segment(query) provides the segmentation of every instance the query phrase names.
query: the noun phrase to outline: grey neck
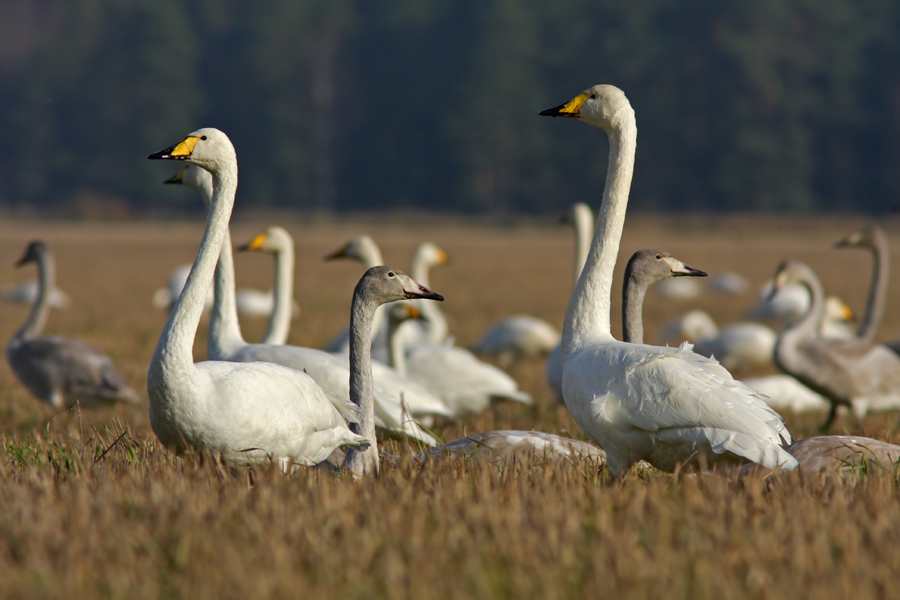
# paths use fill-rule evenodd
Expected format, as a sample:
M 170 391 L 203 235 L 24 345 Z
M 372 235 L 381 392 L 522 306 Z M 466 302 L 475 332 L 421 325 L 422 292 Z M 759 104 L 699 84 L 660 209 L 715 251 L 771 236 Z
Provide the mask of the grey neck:
M 643 333 L 642 310 L 644 300 L 648 285 L 639 280 L 633 271 L 631 262 L 629 262 L 625 275 L 625 282 L 623 288 L 622 317 L 623 321 L 623 341 L 628 343 L 643 344 Z
M 362 288 L 364 279 L 355 288 L 351 309 L 349 358 L 350 364 L 350 400 L 359 406 L 361 410 L 360 424 L 350 423 L 351 431 L 367 438 L 371 444 L 367 450 L 360 452 L 352 448 L 348 449 L 344 465 L 353 473 L 360 475 L 367 475 L 377 473 L 379 467 L 374 418 L 374 389 L 371 362 L 372 322 L 378 305 L 366 298 Z
M 867 303 L 865 316 L 857 332 L 857 337 L 866 341 L 872 342 L 875 338 L 884 313 L 887 292 L 889 273 L 889 249 L 885 235 L 878 229 L 871 249 L 873 256 L 873 273 Z
M 48 300 L 50 291 L 54 285 L 55 275 L 55 263 L 48 250 L 40 253 L 38 260 L 38 285 L 36 297 L 28 317 L 24 324 L 16 333 L 14 339 L 23 340 L 30 339 L 40 335 L 44 327 L 49 311 L 49 305 Z

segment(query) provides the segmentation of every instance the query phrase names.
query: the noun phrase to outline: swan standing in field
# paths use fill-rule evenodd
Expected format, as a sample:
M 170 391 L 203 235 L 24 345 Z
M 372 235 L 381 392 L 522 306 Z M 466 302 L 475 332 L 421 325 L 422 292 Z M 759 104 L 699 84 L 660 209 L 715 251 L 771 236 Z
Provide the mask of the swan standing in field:
M 376 266 L 367 270 L 355 288 L 352 301 L 350 329 L 350 365 L 351 371 L 350 388 L 351 400 L 361 407 L 362 418 L 358 432 L 374 442 L 363 452 L 348 450 L 344 465 L 352 473 L 362 475 L 375 473 L 378 469 L 378 455 L 375 441 L 374 406 L 374 387 L 371 355 L 372 337 L 372 321 L 377 308 L 387 303 L 399 300 L 424 299 L 442 301 L 443 297 L 417 283 L 404 273 L 385 266 Z
M 294 264 L 294 240 L 284 228 L 277 226 L 271 226 L 264 232 L 256 236 L 248 243 L 238 248 L 239 251 L 254 251 L 272 254 L 275 258 L 275 280 L 273 293 L 274 299 L 270 311 L 270 316 L 268 326 L 262 340 L 263 344 L 284 345 L 289 335 L 291 319 L 294 313 L 293 288 Z M 237 301 L 239 307 L 241 302 L 238 296 Z
M 349 358 L 314 349 L 288 345 L 248 344 L 242 337 L 235 304 L 234 268 L 230 234 L 227 228 L 215 275 L 215 299 L 210 319 L 207 343 L 209 357 L 215 360 L 238 362 L 270 362 L 308 373 L 325 391 L 345 399 L 350 397 L 350 371 Z M 379 428 L 413 437 L 425 443 L 433 444 L 435 440 L 412 419 L 424 415 L 450 415 L 449 411 L 439 399 L 381 364 L 376 369 L 377 380 L 375 420 Z M 179 173 L 183 184 L 199 192 L 208 205 L 213 192 L 212 177 L 203 169 L 190 166 Z
M 567 310 L 563 338 L 564 367 L 563 394 L 567 407 L 586 434 L 606 451 L 608 468 L 614 476 L 620 476 L 635 462 L 642 459 L 663 470 L 672 471 L 680 464 L 691 462 L 709 463 L 726 457 L 753 461 L 768 467 L 794 468 L 798 462 L 781 448 L 782 439 L 789 444 L 791 438 L 780 416 L 771 409 L 759 394 L 735 380 L 719 363 L 693 353 L 688 346 L 676 349 L 617 342 L 610 333 L 610 299 L 612 277 L 622 232 L 633 168 L 637 131 L 634 112 L 624 94 L 614 86 L 598 85 L 559 106 L 540 112 L 544 115 L 579 119 L 604 130 L 609 135 L 609 166 L 599 218 L 588 258 Z
M 793 282 L 800 284 L 806 288 L 810 297 L 810 310 L 801 321 L 780 333 L 775 351 L 775 362 L 785 372 L 795 377 L 802 383 L 827 398 L 832 405 L 823 429 L 830 427 L 836 415 L 837 406 L 843 405 L 851 408 L 860 422 L 869 410 L 890 410 L 900 408 L 900 357 L 884 346 L 855 338 L 847 340 L 821 337 L 817 331 L 823 315 L 823 293 L 821 283 L 810 267 L 798 261 L 790 260 L 780 264 L 774 280 L 774 290 Z
M 7 347 L 7 359 L 17 378 L 34 395 L 51 406 L 58 409 L 72 406 L 77 402 L 86 407 L 117 402 L 140 403 L 140 398 L 122 379 L 107 356 L 91 346 L 76 340 L 49 336 L 39 337 L 45 323 L 49 309 L 48 298 L 54 279 L 54 263 L 51 253 L 43 242 L 35 241 L 30 243 L 17 265 L 36 263 L 39 271 L 38 292 L 27 320 L 14 335 Z
M 577 284 L 590 248 L 592 235 L 595 224 L 595 219 L 590 207 L 584 203 L 575 203 L 571 208 L 570 212 L 562 220 L 573 225 L 575 236 L 574 277 L 573 289 Z M 559 342 L 553 349 L 548 356 L 545 368 L 545 374 L 547 382 L 556 395 L 558 402 L 563 403 L 562 390 L 563 361 L 562 354 L 562 346 Z
M 32 304 L 37 300 L 39 289 L 39 280 L 29 280 L 15 284 L 8 284 L 3 286 L 2 293 L 3 299 L 12 302 L 27 304 Z M 60 310 L 67 310 L 72 303 L 66 293 L 55 287 L 50 290 L 47 301 L 48 307 Z
M 237 162 L 234 148 L 225 134 L 215 129 L 202 129 L 188 135 L 182 142 L 147 158 L 185 161 L 210 171 L 214 184 L 206 226 L 191 273 L 161 335 L 148 371 L 151 426 L 163 445 L 177 453 L 205 449 L 219 455 L 231 465 L 253 465 L 274 462 L 287 472 L 295 465 L 313 465 L 323 461 L 336 449 L 343 446 L 366 447 L 370 441 L 349 429 L 345 419 L 358 419 L 359 408 L 350 401 L 327 396 L 311 377 L 299 371 L 275 364 L 259 362 L 238 363 L 221 361 L 193 362 L 192 347 L 203 308 L 204 299 L 211 284 L 218 257 L 226 238 L 237 185 Z

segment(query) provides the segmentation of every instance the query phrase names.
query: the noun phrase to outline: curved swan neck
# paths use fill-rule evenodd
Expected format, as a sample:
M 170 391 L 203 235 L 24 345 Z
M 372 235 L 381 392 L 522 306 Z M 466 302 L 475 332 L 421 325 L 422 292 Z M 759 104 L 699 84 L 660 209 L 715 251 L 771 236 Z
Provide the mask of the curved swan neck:
M 779 337 L 779 346 L 782 339 L 791 344 L 803 340 L 812 339 L 820 336 L 821 326 L 824 315 L 824 292 L 821 284 L 817 277 L 810 273 L 801 278 L 797 278 L 796 282 L 804 286 L 810 294 L 810 307 L 806 314 L 792 326 L 784 330 Z
M 419 310 L 423 318 L 422 322 L 427 332 L 428 343 L 439 344 L 446 340 L 448 333 L 448 326 L 446 318 L 436 302 L 425 300 L 412 300 L 413 305 Z M 425 287 L 430 288 L 430 270 L 432 266 L 431 262 L 424 259 L 417 253 L 413 258 L 410 270 L 411 277 Z M 397 337 L 401 338 L 402 345 L 402 335 L 398 333 Z
M 238 181 L 236 161 L 229 161 L 222 164 L 214 175 L 214 191 L 211 201 L 205 230 L 193 265 L 182 292 L 171 313 L 155 350 L 150 370 L 175 366 L 193 366 L 193 343 L 221 248 L 228 233 L 228 227 Z
M 348 449 L 344 465 L 352 472 L 358 474 L 372 474 L 378 471 L 378 454 L 374 418 L 374 389 L 371 362 L 372 322 L 378 305 L 366 298 L 362 279 L 355 289 L 351 307 L 349 356 L 350 368 L 350 400 L 359 406 L 361 410 L 360 424 L 349 423 L 351 430 L 369 439 L 372 445 L 362 453 L 352 449 Z
M 889 250 L 886 236 L 877 228 L 874 234 L 874 242 L 870 247 L 873 257 L 873 273 L 866 308 L 865 316 L 857 332 L 857 337 L 870 342 L 874 340 L 882 319 L 885 306 L 890 265 L 889 264 Z
M 45 325 L 49 310 L 49 295 L 55 280 L 55 262 L 49 250 L 44 250 L 38 256 L 38 285 L 35 299 L 28 317 L 23 325 L 14 335 L 14 339 L 24 340 L 33 338 L 40 335 Z
M 207 339 L 207 346 L 209 357 L 214 360 L 223 359 L 245 344 L 241 334 L 237 311 L 233 254 L 230 232 L 227 226 L 215 271 L 214 296 L 214 301 L 210 317 Z
M 574 218 L 575 232 L 576 250 L 574 262 L 574 285 L 577 285 L 578 280 L 583 270 L 591 244 L 591 240 L 595 224 L 593 213 L 588 205 L 582 204 L 578 204 L 575 208 L 575 220 Z
M 599 217 L 588 256 L 567 309 L 563 338 L 564 353 L 590 339 L 613 340 L 610 330 L 610 306 L 613 274 L 622 233 L 632 177 L 636 145 L 637 130 L 633 110 L 623 112 L 609 133 L 609 165 Z
M 293 241 L 289 238 L 279 239 L 279 246 L 275 254 L 275 270 L 274 301 L 273 310 L 262 343 L 267 344 L 283 345 L 287 342 L 292 314 L 294 262 L 294 250 Z
M 636 277 L 631 268 L 633 264 L 629 263 L 625 276 L 625 282 L 623 288 L 622 316 L 623 322 L 623 341 L 628 343 L 643 344 L 643 331 L 642 308 L 646 292 L 649 286 Z

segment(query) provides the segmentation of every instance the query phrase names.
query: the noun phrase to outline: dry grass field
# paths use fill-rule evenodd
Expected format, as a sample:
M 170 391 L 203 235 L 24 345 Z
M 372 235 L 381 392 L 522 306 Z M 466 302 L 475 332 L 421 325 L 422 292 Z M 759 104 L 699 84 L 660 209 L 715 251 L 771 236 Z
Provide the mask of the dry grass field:
M 0 597 L 217 598 L 296 597 L 339 598 L 787 598 L 894 597 L 900 572 L 900 490 L 896 473 L 859 471 L 846 478 L 672 476 L 647 470 L 631 472 L 622 484 L 610 487 L 607 474 L 586 464 L 543 465 L 502 473 L 488 466 L 453 462 L 387 466 L 378 478 L 355 482 L 308 470 L 289 478 L 278 472 L 228 473 L 211 460 L 178 460 L 158 445 L 148 424 L 147 405 L 58 413 L 32 399 L 4 365 L 0 379 Z M 319 346 L 348 319 L 350 295 L 362 269 L 354 263 L 323 263 L 321 258 L 352 235 L 368 231 L 382 244 L 386 263 L 405 269 L 414 245 L 427 239 L 444 247 L 452 261 L 432 272 L 432 288 L 446 296 L 444 307 L 458 343 L 471 344 L 490 323 L 508 314 L 527 313 L 560 325 L 571 288 L 572 234 L 556 224 L 525 224 L 512 227 L 391 221 L 301 222 L 279 216 L 297 242 L 296 296 L 303 309 L 292 330 L 291 343 Z M 173 266 L 193 259 L 203 223 L 68 223 L 9 221 L 0 224 L 0 282 L 33 278 L 33 266 L 17 271 L 12 266 L 30 239 L 43 238 L 57 255 L 58 285 L 72 297 L 71 309 L 51 314 L 46 332 L 86 340 L 110 353 L 126 380 L 145 395 L 145 373 L 165 317 L 149 301 Z M 628 217 L 616 289 L 626 257 L 641 247 L 657 246 L 710 273 L 728 269 L 743 273 L 755 286 L 771 276 L 782 257 L 808 261 L 821 275 L 828 293 L 840 295 L 857 311 L 863 308 L 872 262 L 865 252 L 832 250 L 833 242 L 863 222 L 849 219 L 826 221 L 667 219 Z M 543 361 L 529 361 L 510 368 L 522 387 L 536 398 L 535 406 L 504 406 L 464 421 L 438 424 L 437 433 L 447 439 L 496 428 L 531 429 L 584 437 L 544 384 Z M 647 341 L 654 341 L 662 323 L 694 307 L 709 311 L 720 324 L 738 320 L 754 293 L 741 297 L 707 297 L 694 301 L 664 301 L 650 293 L 645 312 Z M 237 285 L 268 289 L 273 267 L 264 255 L 237 255 Z M 859 432 L 844 418 L 836 428 L 898 443 L 897 414 L 871 415 Z M 4 303 L 0 339 L 7 340 L 26 316 L 27 307 Z M 820 415 L 785 415 L 795 438 L 812 436 Z M 239 220 L 232 229 L 235 243 L 246 241 L 269 222 L 260 218 Z M 897 337 L 900 311 L 889 303 L 882 338 Z M 244 321 L 245 338 L 259 340 L 264 322 Z M 900 297 L 900 262 L 895 251 L 891 298 Z M 201 324 L 194 356 L 205 357 L 205 324 Z M 408 455 L 407 445 L 388 441 L 388 451 Z M 892 240 L 900 240 L 900 223 L 886 222 Z

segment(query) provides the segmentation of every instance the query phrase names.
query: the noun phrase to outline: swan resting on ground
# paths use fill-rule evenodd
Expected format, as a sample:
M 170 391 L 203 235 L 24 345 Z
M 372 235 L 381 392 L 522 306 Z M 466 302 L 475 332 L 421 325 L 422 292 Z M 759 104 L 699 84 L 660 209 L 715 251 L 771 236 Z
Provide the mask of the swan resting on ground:
M 528 315 L 514 315 L 501 320 L 495 324 L 477 341 L 469 348 L 477 354 L 495 357 L 503 363 L 509 364 L 520 358 L 530 358 L 549 354 L 559 343 L 561 335 L 555 328 L 545 321 Z
M 249 466 L 275 463 L 288 472 L 298 465 L 312 465 L 322 462 L 338 447 L 367 447 L 369 440 L 351 431 L 344 419 L 357 420 L 359 408 L 350 401 L 328 396 L 307 374 L 279 365 L 259 362 L 239 363 L 216 361 L 193 362 L 192 350 L 204 303 L 227 232 L 237 186 L 237 162 L 234 148 L 225 134 L 215 129 L 202 129 L 190 134 L 179 143 L 147 158 L 185 161 L 210 171 L 214 187 L 203 237 L 190 275 L 160 337 L 148 371 L 151 426 L 162 444 L 178 454 L 203 449 L 220 456 L 230 466 Z
M 562 105 L 540 112 L 544 115 L 577 119 L 605 130 L 609 138 L 610 155 L 603 199 L 590 253 L 567 310 L 563 338 L 564 369 L 563 394 L 567 407 L 588 437 L 606 451 L 608 468 L 614 476 L 621 476 L 632 464 L 641 459 L 668 472 L 683 464 L 707 464 L 724 459 L 753 461 L 770 468 L 794 468 L 798 462 L 781 448 L 782 440 L 788 444 L 792 439 L 780 416 L 767 405 L 761 395 L 737 381 L 718 363 L 691 352 L 689 344 L 676 349 L 617 342 L 610 333 L 610 297 L 613 273 L 619 247 L 633 170 L 637 131 L 633 109 L 622 91 L 612 86 L 597 85 Z
M 116 402 L 139 403 L 141 399 L 123 380 L 107 356 L 91 346 L 76 340 L 48 336 L 40 337 L 49 309 L 49 295 L 54 279 L 54 263 L 50 251 L 42 241 L 34 241 L 29 244 L 24 255 L 16 264 L 37 263 L 39 274 L 38 293 L 28 318 L 11 340 L 7 348 L 7 359 L 17 378 L 34 395 L 54 408 L 60 409 L 73 406 L 76 402 L 85 407 L 94 406 Z

